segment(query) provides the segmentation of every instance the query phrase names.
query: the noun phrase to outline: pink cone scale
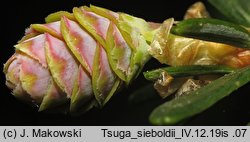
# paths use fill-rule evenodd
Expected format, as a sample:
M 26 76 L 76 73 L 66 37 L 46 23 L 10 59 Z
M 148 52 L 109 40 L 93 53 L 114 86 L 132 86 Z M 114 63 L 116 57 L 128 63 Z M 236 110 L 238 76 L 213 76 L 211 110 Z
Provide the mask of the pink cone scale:
M 128 84 L 137 77 L 144 65 L 151 57 L 147 52 L 150 43 L 149 39 L 153 36 L 157 29 L 153 29 L 145 20 L 131 16 L 127 18 L 129 15 L 122 13 L 117 13 L 103 8 L 92 6 L 86 7 L 74 8 L 72 13 L 61 11 L 51 14 L 45 18 L 46 24 L 33 24 L 27 29 L 23 38 L 15 45 L 16 53 L 4 64 L 4 72 L 6 76 L 6 85 L 13 90 L 12 94 L 18 98 L 24 101 L 38 106 L 40 111 L 65 108 L 71 112 L 84 112 L 94 107 L 103 107 L 118 90 L 123 85 Z

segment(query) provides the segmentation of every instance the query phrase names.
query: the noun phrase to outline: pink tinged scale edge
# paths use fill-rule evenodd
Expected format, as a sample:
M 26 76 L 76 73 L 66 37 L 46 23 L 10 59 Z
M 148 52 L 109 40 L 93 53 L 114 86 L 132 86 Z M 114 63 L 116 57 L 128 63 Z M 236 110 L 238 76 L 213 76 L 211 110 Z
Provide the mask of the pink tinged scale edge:
M 109 64 L 106 52 L 105 51 L 102 46 L 98 45 L 96 51 L 94 65 L 92 80 L 92 83 L 95 96 L 100 106 L 103 106 L 110 98 L 115 92 L 118 88 L 120 84 L 120 80 L 117 77 L 112 71 L 109 65 Z
M 26 54 L 39 62 L 43 67 L 47 68 L 47 64 L 45 54 L 45 36 L 46 35 L 42 34 L 35 37 L 31 38 L 16 45 L 15 46 L 16 50 L 18 50 Z
M 28 27 L 25 31 L 25 35 L 17 42 L 20 43 L 26 40 L 36 36 L 40 34 L 39 32 L 30 27 Z
M 39 104 L 41 103 L 43 98 L 47 91 L 49 86 L 48 83 L 50 82 L 51 78 L 49 71 L 45 68 L 40 65 L 39 63 L 34 60 L 30 58 L 25 56 L 21 56 L 21 61 L 20 76 L 20 80 L 23 88 L 37 104 Z
M 82 8 L 81 7 L 82 12 L 86 14 L 85 15 L 94 21 L 90 21 L 93 22 L 93 26 L 95 29 L 98 35 L 102 37 L 104 39 L 106 39 L 106 35 L 110 21 L 108 19 L 98 15 L 92 12 L 87 11 Z
M 37 32 L 44 33 L 49 33 L 49 34 L 54 36 L 55 37 L 59 38 L 59 39 L 63 40 L 63 39 L 60 28 L 60 23 L 61 25 L 60 21 L 58 21 L 54 22 L 45 24 L 32 24 L 31 27 L 33 29 L 37 31 Z
M 98 41 L 104 48 L 106 44 L 105 43 L 107 31 L 109 26 L 110 22 L 108 19 L 94 13 L 86 10 L 84 7 L 80 7 L 82 8 L 75 8 L 73 9 L 73 13 L 77 20 L 80 24 L 82 26 L 93 36 L 94 36 L 97 41 Z
M 62 91 L 53 80 L 52 78 L 51 81 L 45 96 L 44 97 L 42 102 L 39 108 L 39 111 L 43 111 L 45 110 L 54 108 L 67 103 L 68 99 L 66 94 L 63 92 Z
M 46 48 L 45 46 L 46 52 L 46 57 L 50 71 L 54 80 L 61 89 L 66 93 L 68 98 L 70 98 L 72 94 L 73 89 L 75 80 L 76 80 L 78 70 L 78 66 L 75 60 L 72 56 L 68 48 L 64 42 L 46 33 L 45 35 L 46 41 Z
M 34 29 L 30 27 L 29 27 L 25 29 L 25 35 L 35 34 L 39 34 L 39 32 Z
M 110 64 L 113 70 L 122 80 L 126 81 L 126 77 L 128 76 L 129 65 L 130 66 L 131 50 L 129 46 L 124 39 L 119 30 L 113 22 L 111 22 L 110 25 L 107 36 L 107 51 Z
M 75 22 L 66 18 L 67 17 L 62 17 L 61 24 L 62 33 L 65 40 L 68 46 L 73 53 L 84 68 L 88 71 L 91 76 L 92 73 L 92 69 L 94 57 L 96 46 L 96 41 L 86 32 Z
M 20 73 L 21 64 L 20 55 L 16 53 L 4 64 L 4 72 L 6 75 L 6 84 L 9 88 L 13 89 L 13 90 L 12 94 L 16 97 L 20 99 L 30 103 L 31 99 L 30 97 L 25 91 L 22 86 L 22 84 L 19 77 Z
M 18 59 L 18 54 L 14 53 L 16 54 L 12 55 L 4 65 L 4 72 L 6 75 L 6 83 L 9 88 L 14 89 L 19 82 L 20 82 L 19 79 L 20 65 L 20 61 Z
M 91 82 L 91 75 L 90 77 L 86 70 L 83 69 L 81 65 L 79 65 L 78 73 L 77 78 L 77 79 L 75 82 L 74 88 L 73 90 L 73 94 L 71 98 L 70 111 L 73 112 L 80 112 L 78 111 L 84 112 L 89 109 L 93 107 L 93 103 L 90 103 L 93 101 L 94 97 L 94 95 Z

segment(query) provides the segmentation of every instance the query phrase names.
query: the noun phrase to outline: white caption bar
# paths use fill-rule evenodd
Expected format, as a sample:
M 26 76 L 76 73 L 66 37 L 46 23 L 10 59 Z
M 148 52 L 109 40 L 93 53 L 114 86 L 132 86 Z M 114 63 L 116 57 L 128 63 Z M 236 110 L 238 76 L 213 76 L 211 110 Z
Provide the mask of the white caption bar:
M 145 141 L 156 142 L 162 141 L 166 142 L 169 141 L 173 142 L 190 141 L 194 142 L 197 141 L 222 141 L 233 142 L 237 141 L 244 142 L 250 142 L 250 126 L 210 126 L 0 126 L 0 142 L 56 142 L 60 141 L 63 142 L 147 142 Z

